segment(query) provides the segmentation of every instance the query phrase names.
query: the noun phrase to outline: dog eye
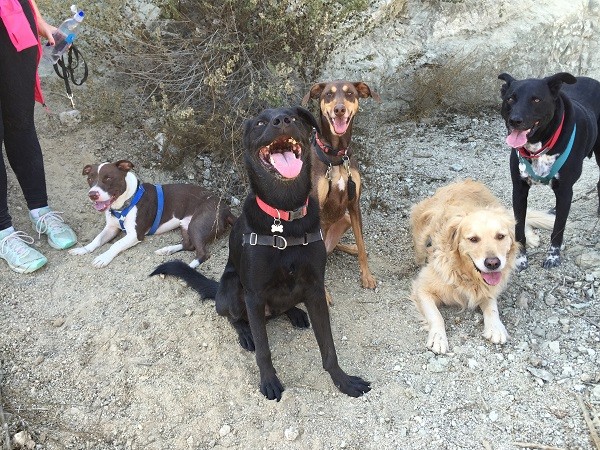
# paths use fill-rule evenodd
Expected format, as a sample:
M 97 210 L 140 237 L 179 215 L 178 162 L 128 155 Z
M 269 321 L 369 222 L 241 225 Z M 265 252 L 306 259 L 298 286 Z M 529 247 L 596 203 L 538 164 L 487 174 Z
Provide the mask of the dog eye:
M 508 98 L 507 103 L 510 104 L 516 103 L 515 102 L 516 100 L 514 96 L 512 96 Z
M 468 240 L 473 243 L 478 243 L 480 240 L 481 239 L 477 236 L 472 236 L 474 237 L 469 237 Z
M 110 182 L 111 178 L 110 176 L 105 176 L 103 179 L 103 180 L 108 182 L 109 180 Z
M 260 120 L 255 124 L 260 127 L 261 127 L 265 125 L 266 123 L 265 121 L 261 120 Z
M 532 98 L 532 102 L 537 103 L 539 103 L 541 101 L 540 98 L 534 97 Z
M 506 236 L 506 235 L 500 233 L 496 235 L 496 239 L 499 240 L 503 240 Z

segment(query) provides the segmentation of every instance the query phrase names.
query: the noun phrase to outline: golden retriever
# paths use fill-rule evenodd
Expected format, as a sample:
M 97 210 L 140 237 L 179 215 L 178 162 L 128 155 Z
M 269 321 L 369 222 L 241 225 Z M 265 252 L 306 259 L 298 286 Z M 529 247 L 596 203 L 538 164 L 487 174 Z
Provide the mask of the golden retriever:
M 411 224 L 417 264 L 424 265 L 413 283 L 411 299 L 423 317 L 429 331 L 427 347 L 437 354 L 448 352 L 448 342 L 443 318 L 438 309 L 439 304 L 456 305 L 466 308 L 480 307 L 483 313 L 485 337 L 495 344 L 506 343 L 508 334 L 499 316 L 497 298 L 505 288 L 515 265 L 519 247 L 514 235 L 515 223 L 513 216 L 482 183 L 471 180 L 465 180 L 450 184 L 437 190 L 435 194 L 414 206 L 411 213 Z

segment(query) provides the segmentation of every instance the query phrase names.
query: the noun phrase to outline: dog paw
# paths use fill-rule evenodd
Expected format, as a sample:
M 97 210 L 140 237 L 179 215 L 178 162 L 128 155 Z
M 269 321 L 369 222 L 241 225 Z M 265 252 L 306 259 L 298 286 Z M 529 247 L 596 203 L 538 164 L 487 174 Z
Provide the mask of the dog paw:
M 334 383 L 339 390 L 349 396 L 354 397 L 359 397 L 371 390 L 370 382 L 367 381 L 357 376 L 351 376 L 344 374 L 346 376 L 341 380 L 334 380 Z
M 375 289 L 376 285 L 376 281 L 374 277 L 369 273 L 365 275 L 361 275 L 361 280 L 363 289 L 364 288 L 371 289 Z
M 520 253 L 518 257 L 516 259 L 516 269 L 519 273 L 520 272 L 528 268 L 529 267 L 528 258 L 526 253 Z
M 242 348 L 243 348 L 248 351 L 253 352 L 255 351 L 255 346 L 252 334 L 249 327 L 248 326 L 248 330 L 238 331 L 238 340 Z
M 103 253 L 94 259 L 92 265 L 97 268 L 102 268 L 107 266 L 114 258 L 111 254 Z
M 284 389 L 280 381 L 275 374 L 271 377 L 266 379 L 261 380 L 260 387 L 261 392 L 267 399 L 280 401 L 281 400 Z
M 182 250 L 183 249 L 183 245 L 179 244 L 175 245 L 172 245 L 168 246 L 155 250 L 155 254 L 163 256 L 166 256 L 171 255 Z
M 484 337 L 490 341 L 495 344 L 505 344 L 508 338 L 508 333 L 506 329 L 502 323 L 498 320 L 497 322 L 490 326 L 486 326 L 484 329 Z
M 310 328 L 310 322 L 308 316 L 306 312 L 296 307 L 294 307 L 285 312 L 293 326 L 299 328 Z
M 79 255 L 77 256 L 84 255 L 90 253 L 85 247 L 77 247 L 69 250 L 68 251 L 69 254 L 74 255 Z
M 432 351 L 437 354 L 444 354 L 448 352 L 449 347 L 447 337 L 444 329 L 431 329 L 428 336 L 427 347 Z
M 547 256 L 542 265 L 544 269 L 549 269 L 554 268 L 560 266 L 561 262 L 560 253 L 560 249 L 557 247 L 551 246 L 548 251 Z

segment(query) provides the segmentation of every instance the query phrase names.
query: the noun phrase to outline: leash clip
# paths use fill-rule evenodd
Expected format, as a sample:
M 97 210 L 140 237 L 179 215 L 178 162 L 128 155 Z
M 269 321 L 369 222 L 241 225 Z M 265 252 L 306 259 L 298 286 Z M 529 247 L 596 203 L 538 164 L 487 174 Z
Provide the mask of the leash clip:
M 347 155 L 343 155 L 342 157 L 343 165 L 347 172 L 350 173 L 350 159 Z
M 74 98 L 74 96 L 71 92 L 71 94 L 67 94 L 67 96 L 69 99 L 71 103 L 73 109 L 75 109 L 75 106 L 73 98 Z
M 332 166 L 333 165 L 329 164 L 325 175 L 326 179 L 331 182 L 332 178 Z
M 277 211 L 278 217 L 273 219 L 275 220 L 274 221 L 271 227 L 271 232 L 273 233 L 280 232 L 278 233 L 283 233 L 283 226 L 280 219 L 280 213 L 278 209 Z

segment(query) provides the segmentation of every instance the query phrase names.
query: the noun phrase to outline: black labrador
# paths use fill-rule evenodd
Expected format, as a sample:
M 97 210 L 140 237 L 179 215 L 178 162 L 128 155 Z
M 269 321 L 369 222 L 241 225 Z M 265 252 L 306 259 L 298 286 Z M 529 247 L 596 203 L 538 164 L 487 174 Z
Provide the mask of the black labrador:
M 346 374 L 339 366 L 333 340 L 325 294 L 324 279 L 326 252 L 320 228 L 318 200 L 311 196 L 311 154 L 310 139 L 313 128 L 318 128 L 317 122 L 309 111 L 300 107 L 265 109 L 255 117 L 245 121 L 243 133 L 244 158 L 251 189 L 244 203 L 242 213 L 233 226 L 229 241 L 229 257 L 219 283 L 205 277 L 182 262 L 172 261 L 159 266 L 152 274 L 174 275 L 184 280 L 205 298 L 215 297 L 217 313 L 226 316 L 238 334 L 240 344 L 244 349 L 255 352 L 260 374 L 260 390 L 267 398 L 280 400 L 284 389 L 273 366 L 266 328 L 266 318 L 285 314 L 296 327 L 305 328 L 310 326 L 309 317 L 321 352 L 323 365 L 340 391 L 352 397 L 357 397 L 370 390 L 370 383 L 358 377 Z M 308 314 L 296 307 L 300 302 L 305 304 Z
M 502 105 L 501 114 L 508 130 L 506 141 L 513 149 L 510 158 L 510 166 L 513 189 L 512 195 L 513 207 L 516 223 L 516 239 L 523 246 L 517 264 L 518 271 L 529 267 L 525 247 L 526 241 L 524 232 L 528 193 L 531 185 L 539 183 L 549 184 L 553 190 L 556 198 L 554 227 L 551 236 L 551 242 L 543 267 L 548 269 L 560 265 L 560 253 L 564 231 L 572 201 L 574 184 L 581 176 L 584 158 L 594 154 L 600 168 L 600 141 L 598 132 L 600 115 L 600 82 L 586 77 L 575 77 L 568 73 L 559 73 L 545 78 L 517 80 L 505 73 L 497 77 L 505 82 L 501 88 Z M 600 180 L 597 186 L 600 202 Z

